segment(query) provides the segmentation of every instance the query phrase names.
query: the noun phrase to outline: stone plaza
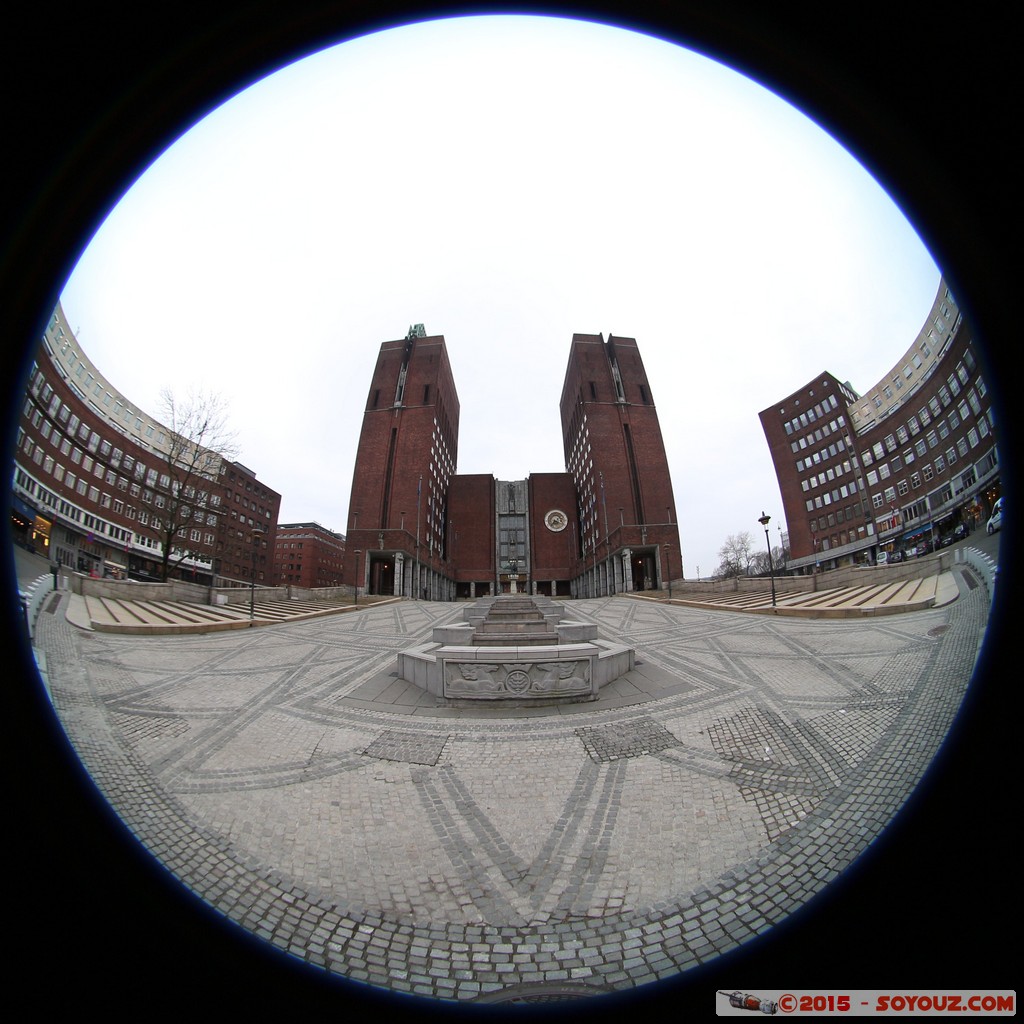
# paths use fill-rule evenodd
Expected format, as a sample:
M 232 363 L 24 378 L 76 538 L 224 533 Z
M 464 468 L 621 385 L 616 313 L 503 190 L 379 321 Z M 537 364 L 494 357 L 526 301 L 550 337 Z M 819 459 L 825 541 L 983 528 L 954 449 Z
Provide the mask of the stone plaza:
M 954 721 L 975 667 L 990 613 L 987 593 L 966 565 L 955 572 L 958 595 L 941 606 L 886 617 L 814 620 L 681 607 L 623 596 L 571 602 L 572 617 L 635 651 L 635 665 L 590 702 L 525 708 L 445 707 L 396 672 L 397 654 L 462 620 L 459 604 L 405 601 L 351 609 L 346 614 L 235 631 L 167 636 L 126 636 L 80 628 L 67 618 L 73 594 L 55 593 L 36 624 L 35 654 L 58 716 L 85 768 L 127 827 L 162 865 L 214 910 L 272 948 L 322 971 L 393 993 L 463 1003 L 624 992 L 685 973 L 769 932 L 842 875 L 910 797 Z

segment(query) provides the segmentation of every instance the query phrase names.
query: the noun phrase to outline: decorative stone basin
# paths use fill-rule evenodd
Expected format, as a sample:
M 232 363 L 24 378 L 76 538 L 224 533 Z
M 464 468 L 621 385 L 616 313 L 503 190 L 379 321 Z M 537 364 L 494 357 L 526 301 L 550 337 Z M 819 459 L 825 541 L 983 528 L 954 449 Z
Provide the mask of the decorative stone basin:
M 499 702 L 516 707 L 596 700 L 601 687 L 634 668 L 635 650 L 599 639 L 595 624 L 562 621 L 562 607 L 546 599 L 517 596 L 484 599 L 466 610 L 466 623 L 435 628 L 431 642 L 398 654 L 398 675 L 435 695 L 442 704 L 467 706 Z

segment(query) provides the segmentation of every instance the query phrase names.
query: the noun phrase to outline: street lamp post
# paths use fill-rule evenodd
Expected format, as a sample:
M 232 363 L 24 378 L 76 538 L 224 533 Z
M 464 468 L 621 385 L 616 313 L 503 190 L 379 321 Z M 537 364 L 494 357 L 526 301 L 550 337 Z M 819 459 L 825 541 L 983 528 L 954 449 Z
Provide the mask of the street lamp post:
M 360 557 L 362 553 L 361 549 L 355 549 L 356 563 L 355 569 L 354 592 L 354 605 L 358 605 L 359 576 L 360 570 Z
M 260 541 L 259 539 L 264 535 L 264 531 L 256 529 L 252 533 L 252 568 L 250 586 L 250 621 L 254 621 L 254 607 L 255 585 L 257 562 L 257 553 Z
M 774 580 L 774 573 L 770 548 L 770 541 L 768 527 L 771 517 L 766 514 L 762 510 L 762 515 L 758 521 L 764 528 L 769 561 L 769 568 L 771 583 L 772 606 L 776 608 L 776 594 Z

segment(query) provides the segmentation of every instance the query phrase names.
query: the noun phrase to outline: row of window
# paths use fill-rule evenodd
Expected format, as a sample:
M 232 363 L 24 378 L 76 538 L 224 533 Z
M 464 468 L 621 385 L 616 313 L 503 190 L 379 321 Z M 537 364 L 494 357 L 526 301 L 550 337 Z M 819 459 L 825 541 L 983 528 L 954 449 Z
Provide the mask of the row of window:
M 124 429 L 116 420 L 121 420 L 138 433 L 137 442 L 148 448 L 144 437 L 162 449 L 167 443 L 167 436 L 162 428 L 136 410 L 119 395 L 106 389 L 105 383 L 94 374 L 85 360 L 74 351 L 71 341 L 65 333 L 55 312 L 48 327 L 68 373 L 76 379 L 65 378 L 68 385 L 82 401 L 92 404 L 115 429 L 123 433 Z M 99 409 L 93 400 L 98 400 L 103 409 Z M 47 342 L 44 336 L 44 345 L 51 351 Z
M 805 509 L 809 512 L 826 508 L 863 488 L 871 489 L 893 478 L 893 483 L 871 494 L 871 504 L 876 510 L 894 505 L 913 490 L 924 486 L 968 454 L 990 431 L 990 424 L 982 412 L 981 398 L 987 394 L 984 380 L 979 375 L 972 388 L 969 375 L 976 362 L 968 350 L 936 394 L 903 424 L 861 452 L 860 465 L 867 469 L 862 483 L 852 480 L 805 500 Z M 837 482 L 846 474 L 859 468 L 856 456 L 836 462 L 847 447 L 841 438 L 800 458 L 796 464 L 799 472 L 812 471 L 800 481 L 805 492 Z M 916 466 L 902 478 L 898 478 L 910 464 L 929 456 L 930 462 Z M 968 430 L 954 440 L 950 435 L 964 425 Z M 964 421 L 972 415 L 976 418 L 977 426 L 969 426 Z M 810 442 L 810 435 L 800 441 Z M 951 443 L 942 446 L 947 438 Z
M 811 407 L 787 421 L 783 425 L 787 435 L 791 435 L 803 429 L 809 428 L 811 424 L 828 416 L 832 410 L 839 408 L 839 402 L 835 395 L 831 394 Z
M 916 371 L 920 371 L 935 350 L 940 349 L 945 342 L 947 333 L 951 331 L 955 332 L 955 325 L 958 315 L 957 307 L 950 291 L 946 289 L 945 300 L 939 304 L 938 315 L 934 317 L 930 324 L 926 324 L 918 343 L 918 350 L 895 376 L 868 400 L 872 404 L 866 404 L 857 412 L 853 413 L 855 422 L 860 420 L 871 421 L 875 408 L 879 410 L 891 403 L 896 395 L 902 390 L 905 381 L 910 381 Z M 871 427 L 871 422 L 862 422 L 862 430 Z M 930 371 L 926 366 L 924 378 L 926 380 Z
M 911 472 L 908 478 L 903 478 L 872 495 L 872 506 L 877 509 L 894 505 L 898 499 L 906 496 L 911 490 L 920 488 L 923 484 L 927 484 L 957 463 L 959 457 L 965 457 L 971 449 L 977 447 L 981 440 L 980 432 L 972 427 L 965 436 L 958 439 L 955 445 L 946 449 L 945 453 L 936 453 L 930 462 Z M 958 482 L 963 485 L 956 488 L 956 494 L 972 485 L 977 478 L 972 464 L 958 478 Z M 868 472 L 868 486 L 875 486 L 890 477 L 888 465 L 883 465 L 880 473 Z M 982 419 L 981 423 L 988 423 Z
M 254 514 L 261 520 L 273 519 L 275 513 L 258 500 L 270 496 L 243 472 L 228 474 L 237 488 L 232 494 L 236 508 L 224 509 L 220 493 L 190 485 L 184 486 L 174 479 L 172 466 L 148 465 L 119 444 L 117 436 L 103 435 L 83 418 L 74 400 L 65 401 L 56 391 L 60 383 L 46 379 L 51 364 L 44 359 L 32 368 L 18 441 L 20 466 L 38 466 L 40 479 L 47 475 L 51 487 L 59 484 L 65 500 L 24 472 L 20 478 L 26 495 L 91 536 L 104 539 L 126 550 L 162 551 L 163 543 L 158 536 L 173 522 L 180 545 L 224 549 L 214 530 L 220 527 L 221 517 L 229 512 L 234 525 L 255 525 Z M 214 480 L 217 467 L 223 475 L 227 465 L 218 457 L 197 448 L 188 454 Z M 122 527 L 84 510 L 90 506 L 121 518 Z M 245 562 L 251 561 L 248 547 L 244 549 Z M 204 563 L 210 559 L 192 554 Z M 85 507 L 73 504 L 77 497 Z
M 980 416 L 982 411 L 981 399 L 987 396 L 987 388 L 983 378 L 979 375 L 973 387 L 969 387 L 964 397 L 954 404 L 969 380 L 968 363 L 973 364 L 973 358 L 965 352 L 965 358 L 931 398 L 913 414 L 909 415 L 906 422 L 862 452 L 862 462 L 866 467 L 876 460 L 885 458 L 886 454 L 895 452 L 899 445 L 905 444 L 912 436 L 916 436 L 946 409 L 950 409 L 948 423 L 938 425 L 942 430 L 954 429 L 972 413 L 976 417 Z
M 24 431 L 20 431 L 19 448 L 37 465 L 57 482 L 98 504 L 119 514 L 124 513 L 130 518 L 135 518 L 135 510 L 122 499 L 113 497 L 88 479 L 89 472 L 99 481 L 129 494 L 140 501 L 161 508 L 166 508 L 169 495 L 141 485 L 117 474 L 89 456 L 83 456 L 82 449 L 72 448 L 66 440 L 60 442 L 58 433 L 51 434 L 50 441 L 55 444 L 60 443 L 60 453 L 69 455 L 72 466 L 67 466 L 34 442 Z M 219 497 L 187 486 L 183 492 L 183 497 L 196 501 L 197 509 L 187 505 L 179 506 L 178 513 L 182 518 L 194 517 L 212 527 L 217 524 L 217 514 L 203 511 L 202 505 L 208 501 L 213 508 L 219 505 Z M 160 476 L 160 484 L 166 488 L 169 478 Z

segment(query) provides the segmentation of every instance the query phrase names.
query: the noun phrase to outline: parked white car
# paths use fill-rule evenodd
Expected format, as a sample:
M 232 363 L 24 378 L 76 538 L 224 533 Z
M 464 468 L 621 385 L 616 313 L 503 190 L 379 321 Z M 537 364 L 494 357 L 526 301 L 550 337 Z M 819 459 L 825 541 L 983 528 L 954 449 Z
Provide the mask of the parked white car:
M 987 533 L 990 535 L 1001 528 L 1001 523 L 1003 503 L 1001 496 L 994 504 L 992 514 L 989 519 L 986 526 Z

